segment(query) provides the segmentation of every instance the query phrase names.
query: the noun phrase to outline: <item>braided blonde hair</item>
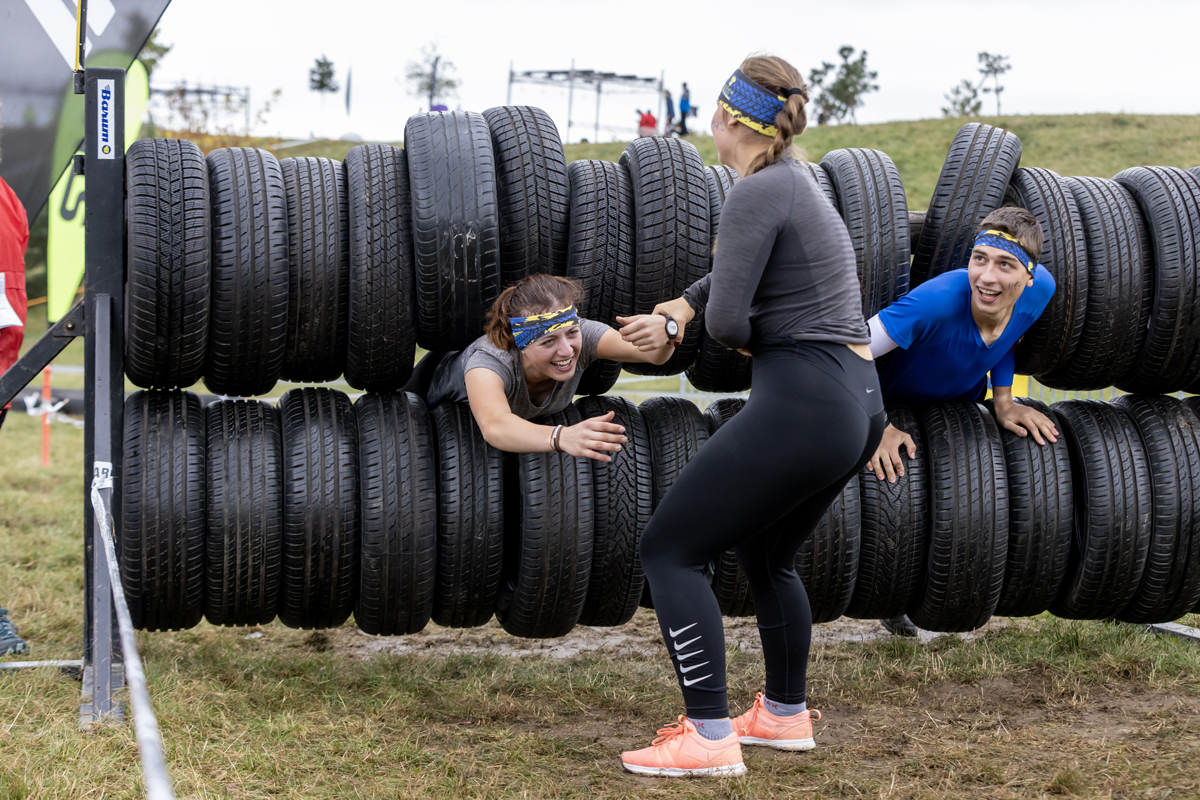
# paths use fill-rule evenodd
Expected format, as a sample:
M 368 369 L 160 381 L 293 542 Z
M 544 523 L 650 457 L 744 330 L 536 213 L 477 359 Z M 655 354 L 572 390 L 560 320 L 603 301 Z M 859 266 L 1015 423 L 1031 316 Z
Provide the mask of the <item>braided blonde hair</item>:
M 750 56 L 739 67 L 746 75 L 765 89 L 782 96 L 792 88 L 800 89 L 801 93 L 788 96 L 784 108 L 778 112 L 775 119 L 776 135 L 770 147 L 752 161 L 748 169 L 748 174 L 753 174 L 768 166 L 790 151 L 796 158 L 803 159 L 804 154 L 793 146 L 793 138 L 803 132 L 807 124 L 805 105 L 808 100 L 807 87 L 799 72 L 787 61 L 777 56 Z

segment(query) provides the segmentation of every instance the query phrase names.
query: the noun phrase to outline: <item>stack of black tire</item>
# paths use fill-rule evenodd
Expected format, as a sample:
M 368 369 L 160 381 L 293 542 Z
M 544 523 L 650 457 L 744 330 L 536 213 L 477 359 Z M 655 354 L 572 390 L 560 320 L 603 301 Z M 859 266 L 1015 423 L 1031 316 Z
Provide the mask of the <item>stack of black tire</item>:
M 684 465 L 742 402 L 715 402 L 706 416 L 684 399 L 656 398 L 640 405 L 606 395 L 621 370 L 603 361 L 589 367 L 576 405 L 546 423 L 567 423 L 613 411 L 631 440 L 611 464 L 546 453 L 506 456 L 486 444 L 465 404 L 432 408 L 402 388 L 411 375 L 415 349 L 458 350 L 480 334 L 485 311 L 503 287 L 533 272 L 572 276 L 586 288 L 582 315 L 614 324 L 616 315 L 647 312 L 709 271 L 723 201 L 737 177 L 726 167 L 706 168 L 692 145 L 679 139 L 639 138 L 615 163 L 587 160 L 566 165 L 557 132 L 544 112 L 528 107 L 417 115 L 406 126 L 406 148 L 361 144 L 341 162 L 314 158 L 276 159 L 266 151 L 238 148 L 203 154 L 186 140 L 141 140 L 128 153 L 127 372 L 142 390 L 127 401 L 120 559 L 135 624 L 147 629 L 282 622 L 301 629 L 338 626 L 351 616 L 368 633 L 399 634 L 421 630 L 430 619 L 447 626 L 479 626 L 494 615 L 514 635 L 559 637 L 578 624 L 617 625 L 651 601 L 637 560 L 637 543 L 651 512 Z M 993 613 L 1164 618 L 1198 599 L 1190 481 L 1199 475 L 1188 407 L 1166 398 L 1139 397 L 1104 406 L 1058 404 L 1065 441 L 1043 450 L 1001 432 L 981 407 L 961 404 L 891 414 L 923 443 L 905 478 L 891 485 L 866 476 L 848 487 L 797 558 L 817 619 L 890 616 L 906 609 L 922 627 L 943 631 L 978 627 Z M 955 141 L 911 261 L 914 284 L 963 262 L 978 219 L 1005 200 L 1027 204 L 1047 230 L 1046 262 L 1063 288 L 1020 355 L 1050 385 L 1112 383 L 1146 392 L 1169 391 L 1195 384 L 1197 215 L 1200 180 L 1167 168 L 1134 168 L 1111 182 L 1016 169 L 1020 143 L 1005 131 L 969 124 Z M 836 150 L 810 169 L 851 235 L 868 318 L 908 290 L 910 254 L 908 213 L 899 174 L 883 152 Z M 751 361 L 711 340 L 695 322 L 671 361 L 644 374 L 687 374 L 698 388 L 719 393 L 749 388 Z M 713 587 L 725 614 L 752 614 L 752 601 L 731 553 L 712 564 Z M 274 406 L 258 400 L 281 378 L 303 384 L 341 377 L 365 393 L 355 401 L 332 388 L 294 388 Z M 187 388 L 200 380 L 224 398 L 205 408 Z M 1137 440 L 1144 456 L 1108 463 Z M 1103 503 L 1087 494 L 1115 475 Z

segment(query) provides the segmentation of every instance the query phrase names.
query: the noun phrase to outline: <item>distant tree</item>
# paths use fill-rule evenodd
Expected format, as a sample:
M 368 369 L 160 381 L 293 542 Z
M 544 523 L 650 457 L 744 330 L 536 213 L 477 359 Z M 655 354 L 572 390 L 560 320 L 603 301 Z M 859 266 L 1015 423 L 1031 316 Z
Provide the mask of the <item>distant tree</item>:
M 334 64 L 323 55 L 315 60 L 315 66 L 309 70 L 310 90 L 322 93 L 336 93 L 339 87 L 334 78 Z
M 421 61 L 410 61 L 407 66 L 405 78 L 411 95 L 427 98 L 429 107 L 432 108 L 440 98 L 452 96 L 459 87 L 459 80 L 453 76 L 455 69 L 454 64 L 440 55 L 436 43 L 431 43 L 422 49 Z
M 161 43 L 158 39 L 161 32 L 159 28 L 155 28 L 147 40 L 138 57 L 142 62 L 149 78 L 158 64 L 172 49 L 173 44 Z
M 963 79 L 960 84 L 952 88 L 944 97 L 949 104 L 947 108 L 943 106 L 941 110 L 944 117 L 967 117 L 978 116 L 981 110 L 982 102 L 979 98 L 978 88 L 968 79 Z
M 997 105 L 997 116 L 1001 115 L 1001 103 L 1000 96 L 1004 89 L 999 83 L 999 77 L 1011 69 L 1011 65 L 1008 64 L 1008 57 L 996 54 L 991 54 L 985 51 L 978 54 L 978 62 L 982 65 L 977 69 L 981 75 L 980 87 L 984 93 L 995 93 Z M 994 82 L 992 87 L 982 88 L 989 78 Z
M 824 61 L 821 67 L 810 72 L 809 84 L 817 93 L 814 100 L 819 110 L 818 119 L 841 121 L 848 117 L 851 124 L 857 124 L 856 112 L 863 102 L 863 96 L 879 89 L 878 85 L 871 82 L 877 78 L 877 72 L 867 69 L 867 51 L 863 50 L 854 58 L 855 48 L 846 44 L 838 50 L 843 63 L 836 65 Z

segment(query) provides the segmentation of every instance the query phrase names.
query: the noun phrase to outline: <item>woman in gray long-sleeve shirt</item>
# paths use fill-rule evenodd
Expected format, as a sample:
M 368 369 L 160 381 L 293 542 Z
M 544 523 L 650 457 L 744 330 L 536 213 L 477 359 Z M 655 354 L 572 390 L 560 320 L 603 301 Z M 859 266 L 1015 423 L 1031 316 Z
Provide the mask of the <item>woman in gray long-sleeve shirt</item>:
M 799 73 L 781 58 L 753 57 L 744 62 L 723 88 L 712 124 L 720 160 L 744 176 L 729 193 L 722 214 L 712 273 L 688 289 L 683 297 L 655 308 L 683 323 L 702 313 L 709 336 L 753 356 L 753 391 L 744 408 L 718 431 L 686 467 L 653 514 L 641 542 L 641 556 L 662 631 L 675 665 L 688 714 L 649 747 L 621 755 L 626 770 L 651 775 L 735 775 L 744 773 L 740 743 L 797 751 L 813 748 L 812 720 L 805 704 L 805 673 L 811 630 L 811 611 L 794 564 L 798 549 L 848 481 L 856 477 L 876 449 L 886 420 L 869 348 L 870 335 L 862 315 L 854 254 L 846 229 L 805 166 L 791 153 L 791 138 L 804 129 L 806 91 Z M 719 608 L 704 576 L 704 568 L 717 554 L 732 548 L 752 588 L 766 665 L 766 687 L 748 712 L 730 721 L 726 696 L 723 629 Z M 639 344 L 637 331 L 627 330 L 629 341 Z

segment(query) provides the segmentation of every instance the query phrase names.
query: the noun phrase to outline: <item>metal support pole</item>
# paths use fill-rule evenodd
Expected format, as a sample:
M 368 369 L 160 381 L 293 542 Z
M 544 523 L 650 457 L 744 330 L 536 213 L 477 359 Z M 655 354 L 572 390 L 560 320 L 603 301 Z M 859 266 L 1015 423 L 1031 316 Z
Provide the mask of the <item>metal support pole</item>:
M 88 181 L 88 198 L 85 208 L 85 444 L 85 485 L 90 486 L 95 461 L 111 462 L 113 475 L 112 508 L 114 519 L 121 520 L 121 483 L 124 386 L 123 366 L 125 227 L 124 176 L 124 70 L 107 68 L 85 69 L 85 170 Z M 85 564 L 85 701 L 90 679 L 92 703 L 81 708 L 82 721 L 91 721 L 116 709 L 111 693 L 120 687 L 120 674 L 112 674 L 121 653 L 112 623 L 113 608 L 105 561 L 95 536 L 96 522 L 91 504 L 85 501 L 84 518 Z
M 571 66 L 569 78 L 567 133 L 565 142 L 570 144 L 570 139 L 572 123 L 573 94 L 575 79 L 575 59 L 573 58 L 571 62 Z
M 600 111 L 603 81 L 597 81 L 596 86 L 596 106 L 595 123 L 593 143 L 598 143 L 599 139 L 599 129 Z
M 664 99 L 663 95 L 665 86 L 665 70 L 660 72 L 660 79 L 657 92 L 658 100 L 657 110 L 658 110 L 657 118 L 663 121 L 664 105 Z

